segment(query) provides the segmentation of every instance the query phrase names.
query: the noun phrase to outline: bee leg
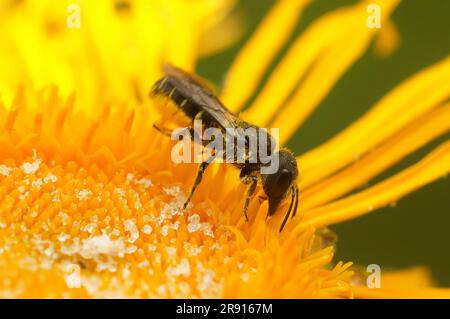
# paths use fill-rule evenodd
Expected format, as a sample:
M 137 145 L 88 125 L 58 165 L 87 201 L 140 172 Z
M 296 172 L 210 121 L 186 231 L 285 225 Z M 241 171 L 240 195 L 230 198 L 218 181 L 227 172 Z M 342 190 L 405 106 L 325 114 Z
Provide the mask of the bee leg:
M 190 191 L 186 201 L 185 202 L 183 206 L 185 210 L 190 201 L 197 187 L 200 183 L 202 179 L 203 175 L 204 172 L 209 165 L 214 159 L 216 155 L 212 155 L 205 161 L 201 163 L 197 172 L 196 178 Z
M 153 126 L 155 129 L 164 135 L 165 135 L 169 137 L 171 137 L 172 133 L 172 130 L 162 127 L 159 126 L 155 123 L 154 122 Z
M 254 193 L 256 189 L 258 179 L 254 176 L 249 176 L 251 179 L 251 183 L 247 191 L 247 194 L 244 206 L 244 214 L 247 222 L 249 222 L 248 213 L 248 208 L 250 201 L 250 200 Z
M 172 135 L 174 131 L 174 130 L 169 129 L 164 127 L 158 126 L 158 124 L 154 123 L 153 126 L 155 129 L 164 135 L 165 135 L 171 138 L 172 140 Z M 185 130 L 189 133 L 189 136 L 193 137 L 195 133 L 194 128 L 190 127 L 186 127 L 182 129 Z M 180 137 L 179 137 L 180 139 L 182 138 Z

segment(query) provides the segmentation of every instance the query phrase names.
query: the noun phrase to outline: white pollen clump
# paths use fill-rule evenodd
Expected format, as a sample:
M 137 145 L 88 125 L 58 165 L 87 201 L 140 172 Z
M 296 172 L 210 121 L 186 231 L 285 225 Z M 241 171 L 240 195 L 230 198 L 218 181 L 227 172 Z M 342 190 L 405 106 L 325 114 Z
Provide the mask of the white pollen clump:
M 215 278 L 215 272 L 212 270 L 206 269 L 202 272 L 197 273 L 197 284 L 200 291 L 200 298 L 202 295 L 202 293 L 209 295 L 219 295 L 220 292 L 222 288 L 222 284 L 216 281 Z
M 114 229 L 111 231 L 111 235 L 118 237 L 122 234 L 121 233 L 119 229 Z
M 144 215 L 143 218 L 144 223 L 154 222 L 158 219 L 154 216 L 150 215 Z
M 51 173 L 49 173 L 44 177 L 43 181 L 46 183 L 50 182 L 54 183 L 58 180 L 57 176 L 50 172 Z
M 172 229 L 177 230 L 178 230 L 179 226 L 180 226 L 180 222 L 178 221 L 174 223 L 171 225 L 171 227 Z
M 132 254 L 136 252 L 138 248 L 136 247 L 138 246 L 132 245 L 131 245 L 127 247 L 125 253 L 128 254 Z
M 94 234 L 97 227 L 97 224 L 93 223 L 91 223 L 87 224 L 84 228 L 83 231 L 88 232 L 90 234 Z
M 7 176 L 9 176 L 12 170 L 13 169 L 5 165 L 0 165 L 0 175 Z
M 72 272 L 68 272 L 70 273 L 66 275 L 65 278 L 66 285 L 70 288 L 79 288 L 81 285 L 81 279 L 80 275 L 78 271 L 74 271 Z
M 93 223 L 97 223 L 99 222 L 99 218 L 98 215 L 93 215 L 90 217 L 90 221 Z
M 145 187 L 143 188 L 148 188 L 152 186 L 153 184 L 151 180 L 146 178 L 142 178 L 140 179 L 136 181 L 135 180 L 135 184 L 142 185 Z
M 166 194 L 174 197 L 178 196 L 181 192 L 181 190 L 179 186 L 173 186 L 171 187 L 164 187 L 163 190 Z
M 141 210 L 143 207 L 141 202 L 138 196 L 136 199 L 135 205 L 134 206 L 136 210 Z
M 214 232 L 212 230 L 212 225 L 208 223 L 202 223 L 201 226 L 203 233 L 203 234 L 212 238 L 214 238 Z
M 165 273 L 168 278 L 171 278 L 175 276 L 189 276 L 191 271 L 189 262 L 188 261 L 186 258 L 183 258 L 179 264 L 173 267 L 168 267 Z
M 162 284 L 164 285 L 160 285 L 157 289 L 156 291 L 159 295 L 164 296 L 167 294 L 167 289 L 166 285 Z
M 48 247 L 43 251 L 46 256 L 49 257 L 50 257 L 55 253 L 54 248 L 53 246 L 50 246 Z
M 248 282 L 249 278 L 250 277 L 248 273 L 244 273 L 240 275 L 241 280 L 245 282 Z
M 20 200 L 24 200 L 29 194 L 28 190 L 27 192 L 25 186 L 22 185 L 18 187 L 18 190 L 20 194 L 19 197 Z
M 223 248 L 224 247 L 220 244 L 216 242 L 212 244 L 209 249 L 212 251 L 219 250 Z
M 209 223 L 201 223 L 200 221 L 200 217 L 198 214 L 194 214 L 188 217 L 188 223 L 187 228 L 188 232 L 196 232 L 201 230 L 202 231 L 204 235 L 214 238 L 214 233 L 212 230 L 212 225 Z
M 112 258 L 108 257 L 107 261 L 99 262 L 98 260 L 97 263 L 96 271 L 99 272 L 106 270 L 112 273 L 113 273 L 117 271 L 117 266 Z
M 169 227 L 166 225 L 164 225 L 161 229 L 161 233 L 163 236 L 167 236 L 169 231 Z
M 92 196 L 92 191 L 88 189 L 83 189 L 79 191 L 77 195 L 78 199 L 82 200 L 86 200 L 87 199 L 91 196 Z
M 153 229 L 152 230 L 152 226 L 147 224 L 148 225 L 143 226 L 142 231 L 144 234 L 149 235 L 151 234 Z
M 121 240 L 113 240 L 105 234 L 102 235 L 91 237 L 84 240 L 80 248 L 74 250 L 77 252 L 85 259 L 91 259 L 99 257 L 99 255 L 116 256 L 123 257 L 125 249 L 125 243 Z
M 190 242 L 185 242 L 183 245 L 184 250 L 185 250 L 190 257 L 198 255 L 202 251 L 202 247 L 200 246 L 195 246 L 189 243 Z
M 70 235 L 65 233 L 60 233 L 57 237 L 58 241 L 59 241 L 63 243 L 64 242 L 70 238 Z
M 154 261 L 155 263 L 160 264 L 162 259 L 161 254 L 159 253 L 155 253 L 154 258 L 155 256 Z
M 148 260 L 145 260 L 143 261 L 138 264 L 138 268 L 142 268 L 140 269 L 148 267 L 150 264 Z
M 188 217 L 188 222 L 187 229 L 190 233 L 198 231 L 201 228 L 200 217 L 198 214 L 194 214 Z
M 60 195 L 61 195 L 59 191 L 60 190 L 55 190 L 50 193 L 50 194 L 52 198 L 52 202 L 59 202 L 61 200 Z
M 32 162 L 26 162 L 22 164 L 22 170 L 23 170 L 25 174 L 29 174 L 29 175 L 33 174 L 39 170 L 40 165 L 42 162 L 42 160 L 35 155 L 34 157 L 34 161 Z
M 132 173 L 127 173 L 126 178 L 126 180 L 129 184 L 132 180 L 133 182 L 134 176 L 134 174 Z
M 173 216 L 178 215 L 182 215 L 182 208 L 184 204 L 186 201 L 186 197 L 182 191 L 181 190 L 180 186 L 172 186 L 168 187 L 164 187 L 163 190 L 166 194 L 173 197 L 173 199 L 169 204 L 167 208 Z M 189 210 L 192 206 L 192 203 L 190 202 L 187 207 Z
M 119 195 L 123 196 L 124 198 L 126 195 L 125 189 L 124 191 L 122 188 L 115 188 L 114 192 Z
M 122 271 L 122 275 L 123 279 L 128 279 L 131 275 L 131 271 L 129 269 L 125 268 L 123 268 Z
M 38 180 L 32 181 L 31 186 L 32 184 L 32 188 L 33 187 L 39 190 L 40 190 L 43 184 L 43 180 L 40 178 L 36 179 Z
M 57 215 L 61 220 L 62 224 L 65 226 L 67 226 L 69 222 L 69 215 L 66 213 L 62 211 L 60 211 Z
M 168 255 L 169 258 L 173 258 L 175 257 L 177 252 L 177 248 L 176 247 L 172 247 L 168 246 L 170 247 L 166 247 L 166 251 Z
M 134 243 L 139 237 L 139 232 L 137 227 L 134 221 L 130 219 L 129 219 L 124 222 L 124 228 L 128 233 L 128 237 L 127 239 L 129 243 Z

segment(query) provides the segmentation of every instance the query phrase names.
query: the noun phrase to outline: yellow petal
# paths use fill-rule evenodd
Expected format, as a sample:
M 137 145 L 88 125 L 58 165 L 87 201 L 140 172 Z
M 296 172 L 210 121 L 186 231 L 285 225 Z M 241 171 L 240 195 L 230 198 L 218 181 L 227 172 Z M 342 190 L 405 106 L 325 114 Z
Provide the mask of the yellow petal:
M 371 110 L 340 133 L 322 145 L 298 157 L 298 164 L 302 171 L 302 187 L 307 187 L 347 165 L 389 138 L 397 131 L 412 121 L 419 118 L 429 110 L 444 102 L 450 95 L 450 56 L 442 61 L 420 72 L 397 87 L 381 99 Z
M 421 266 L 416 266 L 411 268 L 396 270 L 390 270 L 382 273 L 381 282 L 382 288 L 391 288 L 389 289 L 398 288 L 420 288 L 431 287 L 435 285 L 435 283 L 428 268 Z
M 233 111 L 239 110 L 256 89 L 265 71 L 276 54 L 285 43 L 296 24 L 303 9 L 311 0 L 279 0 L 261 24 L 255 33 L 242 49 L 229 70 L 221 100 Z
M 232 14 L 224 20 L 220 22 L 222 23 L 216 25 L 202 33 L 199 41 L 202 44 L 199 48 L 199 54 L 201 58 L 205 57 L 224 50 L 228 48 L 232 45 L 236 43 L 243 35 L 244 27 L 244 23 L 241 14 Z
M 341 9 L 326 15 L 313 24 L 305 33 L 298 38 L 272 74 L 262 91 L 244 116 L 257 125 L 266 126 L 269 122 L 272 127 L 280 127 L 280 142 L 284 144 L 311 111 L 317 106 L 352 63 L 364 53 L 377 29 L 371 29 L 366 26 L 367 12 L 366 12 L 368 2 L 364 1 L 354 6 Z M 399 1 L 395 0 L 380 1 L 383 21 L 390 14 Z M 300 81 L 300 86 L 295 92 L 293 97 L 287 102 L 285 107 L 281 107 Z M 277 118 L 271 121 L 274 116 Z
M 450 141 L 442 144 L 420 161 L 414 165 L 366 190 L 360 192 L 356 194 L 321 207 L 316 208 L 305 212 L 298 228 L 301 229 L 310 225 L 317 227 L 322 227 L 338 223 L 367 214 L 378 208 L 386 206 L 422 186 L 448 174 L 450 170 Z
M 302 200 L 300 203 L 301 210 L 306 210 L 321 205 L 349 192 L 365 183 L 375 176 L 401 159 L 440 135 L 444 134 L 450 130 L 450 103 L 435 110 L 413 122 L 396 134 L 384 144 L 374 150 L 347 168 L 311 187 L 302 192 Z M 303 188 L 301 180 L 299 189 Z
M 389 20 L 385 22 L 375 38 L 374 48 L 375 54 L 382 58 L 386 57 L 390 55 L 397 49 L 400 44 L 400 35 L 395 24 Z

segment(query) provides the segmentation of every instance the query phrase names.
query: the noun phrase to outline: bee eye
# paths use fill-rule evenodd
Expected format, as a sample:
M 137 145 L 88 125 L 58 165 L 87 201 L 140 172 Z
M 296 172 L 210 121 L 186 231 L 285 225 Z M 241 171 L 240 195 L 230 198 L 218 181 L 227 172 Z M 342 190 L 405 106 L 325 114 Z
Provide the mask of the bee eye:
M 283 169 L 279 174 L 277 180 L 277 186 L 282 189 L 285 189 L 289 187 L 291 183 L 292 178 L 292 174 L 286 169 Z

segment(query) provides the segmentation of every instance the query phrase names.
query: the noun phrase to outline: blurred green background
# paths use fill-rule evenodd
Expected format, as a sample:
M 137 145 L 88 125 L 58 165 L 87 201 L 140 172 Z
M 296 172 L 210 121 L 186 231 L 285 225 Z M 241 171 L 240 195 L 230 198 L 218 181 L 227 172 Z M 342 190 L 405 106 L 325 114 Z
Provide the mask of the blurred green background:
M 288 145 L 298 155 L 325 141 L 363 114 L 377 101 L 398 83 L 424 68 L 449 55 L 450 51 L 450 0 L 403 0 L 392 16 L 401 34 L 401 46 L 393 55 L 383 59 L 376 57 L 371 49 L 345 74 L 316 111 L 298 131 Z M 426 265 L 431 269 L 438 284 L 442 286 L 450 286 L 450 179 L 443 178 L 421 189 L 399 201 L 396 206 L 382 209 L 358 219 L 333 226 L 332 229 L 339 235 L 336 260 L 352 261 L 364 265 L 373 263 L 378 264 L 384 269 L 409 267 L 415 265 Z M 220 86 L 226 71 L 241 46 L 251 34 L 275 1 L 263 0 L 242 0 L 236 10 L 242 13 L 246 23 L 246 32 L 241 41 L 226 51 L 203 60 L 199 65 L 198 72 Z M 305 12 L 292 38 L 299 35 L 313 20 L 328 11 L 338 7 L 357 2 L 352 0 L 316 0 Z M 440 143 L 449 138 L 449 133 L 408 157 L 398 165 L 374 179 L 370 185 L 390 175 L 415 162 Z

